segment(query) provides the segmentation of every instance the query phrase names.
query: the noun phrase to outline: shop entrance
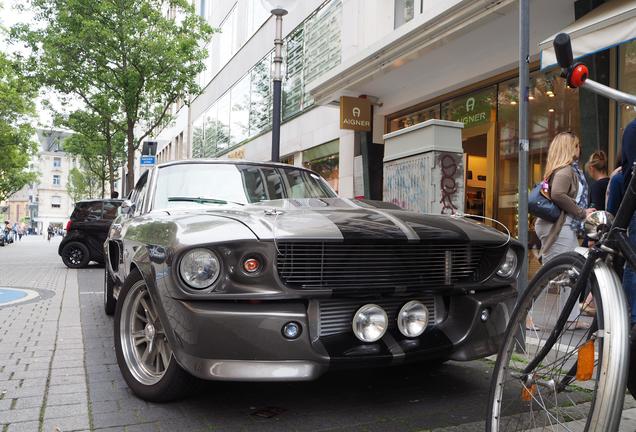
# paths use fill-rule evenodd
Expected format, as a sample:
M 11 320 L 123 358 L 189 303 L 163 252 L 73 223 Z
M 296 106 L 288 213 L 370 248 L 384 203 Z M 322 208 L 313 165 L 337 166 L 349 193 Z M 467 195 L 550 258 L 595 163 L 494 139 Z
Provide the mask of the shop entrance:
M 494 212 L 495 166 L 496 118 L 496 85 L 488 88 L 459 97 L 442 104 L 442 118 L 465 123 L 462 132 L 462 140 L 464 153 L 465 183 L 465 213 L 494 218 Z

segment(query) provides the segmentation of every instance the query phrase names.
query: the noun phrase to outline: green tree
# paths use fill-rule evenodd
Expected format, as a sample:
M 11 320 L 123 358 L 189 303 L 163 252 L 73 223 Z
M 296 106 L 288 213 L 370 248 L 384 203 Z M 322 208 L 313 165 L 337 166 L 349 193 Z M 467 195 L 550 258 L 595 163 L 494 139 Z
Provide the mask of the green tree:
M 73 202 L 76 202 L 88 197 L 88 186 L 84 175 L 80 169 L 73 167 L 69 172 L 69 176 L 67 184 L 67 191 Z
M 105 196 L 105 184 L 109 183 L 109 190 L 114 192 L 114 183 L 118 178 L 118 168 L 125 164 L 126 159 L 125 136 L 120 130 L 114 128 L 110 121 L 91 111 L 78 110 L 66 117 L 58 117 L 56 122 L 77 133 L 67 139 L 64 145 L 65 151 L 81 158 L 82 163 L 90 174 L 98 179 L 101 185 L 101 197 Z M 103 108 L 103 112 L 107 112 L 107 108 Z
M 126 182 L 128 191 L 134 186 L 133 172 L 135 151 L 146 138 L 152 135 L 156 128 L 170 119 L 170 109 L 178 100 L 186 100 L 200 91 L 195 79 L 203 69 L 207 53 L 204 46 L 214 31 L 196 13 L 188 0 L 32 0 L 32 8 L 39 25 L 19 25 L 12 29 L 13 37 L 25 42 L 31 49 L 31 64 L 42 83 L 55 89 L 62 94 L 78 96 L 92 110 L 126 135 L 128 176 Z M 113 117 L 95 102 L 101 94 L 116 106 L 121 116 Z
M 38 147 L 32 138 L 34 131 L 30 124 L 33 119 L 35 108 L 33 100 L 36 95 L 36 89 L 31 81 L 25 78 L 20 68 L 20 64 L 11 60 L 0 52 L 0 201 L 4 200 L 27 184 L 37 179 L 37 174 L 28 170 L 29 160 Z

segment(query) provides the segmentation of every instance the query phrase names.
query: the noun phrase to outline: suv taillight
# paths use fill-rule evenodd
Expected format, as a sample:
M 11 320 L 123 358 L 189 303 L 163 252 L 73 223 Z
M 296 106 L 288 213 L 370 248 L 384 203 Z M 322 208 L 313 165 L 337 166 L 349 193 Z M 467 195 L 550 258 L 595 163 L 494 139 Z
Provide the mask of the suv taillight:
M 66 228 L 65 229 L 67 232 L 70 231 L 72 222 L 73 221 L 69 220 L 66 225 Z

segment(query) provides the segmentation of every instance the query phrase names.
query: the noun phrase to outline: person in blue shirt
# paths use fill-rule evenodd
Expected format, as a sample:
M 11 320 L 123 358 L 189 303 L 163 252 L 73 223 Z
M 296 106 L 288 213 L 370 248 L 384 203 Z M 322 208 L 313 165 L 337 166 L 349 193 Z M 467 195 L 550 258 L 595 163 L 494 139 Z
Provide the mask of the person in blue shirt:
M 612 176 L 609 183 L 609 190 L 606 210 L 615 215 L 619 207 L 627 187 L 633 174 L 633 166 L 636 161 L 636 119 L 628 124 L 624 131 L 622 141 L 621 159 L 622 161 L 621 170 Z M 627 264 L 624 270 L 623 277 L 623 287 L 625 291 L 630 309 L 631 325 L 636 324 L 636 270 Z M 628 229 L 628 240 L 631 246 L 636 250 L 636 213 L 631 220 Z

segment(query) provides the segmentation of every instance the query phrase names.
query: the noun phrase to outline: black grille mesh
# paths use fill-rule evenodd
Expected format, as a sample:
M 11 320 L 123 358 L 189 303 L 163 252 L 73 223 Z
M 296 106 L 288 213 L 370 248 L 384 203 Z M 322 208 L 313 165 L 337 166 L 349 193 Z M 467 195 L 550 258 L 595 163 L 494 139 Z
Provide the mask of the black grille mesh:
M 322 288 L 339 289 L 428 288 L 452 285 L 459 282 L 480 280 L 480 274 L 492 271 L 503 255 L 504 248 L 492 249 L 468 245 L 412 244 L 351 244 L 320 242 L 278 242 L 277 270 L 285 285 L 301 289 L 318 289 Z

